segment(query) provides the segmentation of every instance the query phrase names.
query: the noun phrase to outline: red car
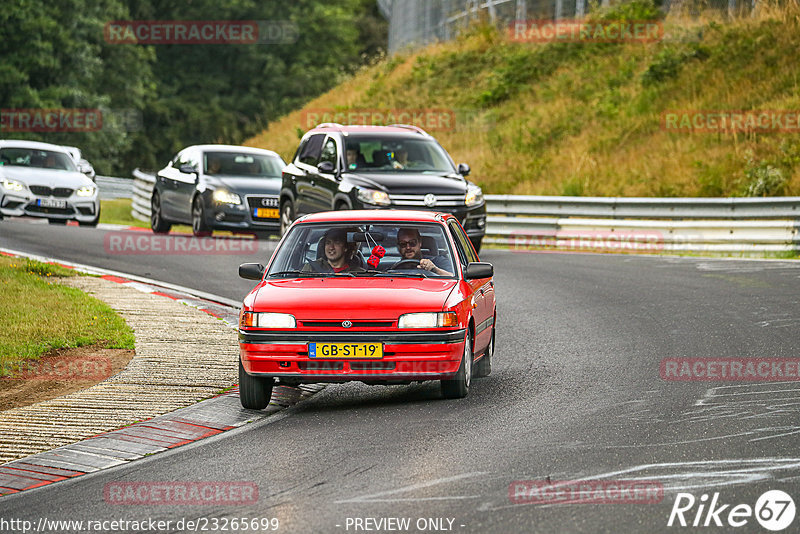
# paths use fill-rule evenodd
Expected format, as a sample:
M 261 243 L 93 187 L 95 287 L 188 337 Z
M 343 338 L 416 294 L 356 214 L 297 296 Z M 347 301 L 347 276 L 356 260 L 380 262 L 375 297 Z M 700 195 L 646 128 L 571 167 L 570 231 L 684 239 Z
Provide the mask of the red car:
M 418 211 L 365 210 L 325 212 L 302 217 L 289 228 L 266 267 L 252 263 L 239 266 L 239 276 L 260 281 L 244 300 L 240 316 L 240 358 L 239 373 L 241 405 L 249 409 L 262 409 L 268 404 L 275 378 L 283 384 L 360 381 L 369 384 L 406 384 L 416 381 L 439 380 L 445 398 L 461 398 L 468 394 L 471 378 L 489 375 L 495 335 L 496 307 L 492 264 L 482 263 L 458 220 L 450 214 Z

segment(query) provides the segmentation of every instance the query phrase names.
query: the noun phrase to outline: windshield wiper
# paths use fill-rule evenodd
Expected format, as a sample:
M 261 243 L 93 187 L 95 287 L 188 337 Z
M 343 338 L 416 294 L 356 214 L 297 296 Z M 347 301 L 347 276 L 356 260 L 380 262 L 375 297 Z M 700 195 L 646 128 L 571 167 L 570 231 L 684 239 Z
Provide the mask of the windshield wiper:
M 318 273 L 310 271 L 290 270 L 286 271 L 281 271 L 269 274 L 268 277 L 289 276 L 301 276 L 320 277 L 329 276 L 334 273 Z

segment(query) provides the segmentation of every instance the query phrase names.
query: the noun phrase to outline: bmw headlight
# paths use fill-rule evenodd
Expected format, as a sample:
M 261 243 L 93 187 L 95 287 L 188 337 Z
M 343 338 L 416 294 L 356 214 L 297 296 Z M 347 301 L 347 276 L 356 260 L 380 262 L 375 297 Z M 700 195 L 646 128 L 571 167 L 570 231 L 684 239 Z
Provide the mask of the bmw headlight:
M 465 198 L 465 202 L 466 206 L 475 206 L 481 204 L 484 200 L 482 191 L 480 187 L 472 186 L 468 188 Z
M 458 325 L 458 318 L 456 312 L 426 312 L 422 313 L 409 313 L 400 316 L 398 322 L 398 328 L 428 328 L 453 327 Z
M 386 206 L 390 205 L 391 203 L 389 196 L 386 192 L 367 188 L 359 188 L 357 191 L 357 198 L 361 201 L 367 204 Z
M 241 199 L 238 194 L 232 193 L 226 190 L 222 189 L 218 189 L 213 192 L 212 197 L 214 201 L 218 203 L 233 204 L 241 204 Z
M 24 191 L 27 187 L 22 183 L 14 180 L 4 179 L 2 183 L 4 188 L 10 191 Z
M 85 186 L 80 188 L 76 191 L 76 195 L 82 197 L 89 197 L 93 196 L 96 190 L 96 188 L 92 186 Z
M 240 319 L 240 328 L 274 328 L 289 329 L 296 328 L 296 320 L 294 316 L 290 314 L 265 312 L 242 312 Z

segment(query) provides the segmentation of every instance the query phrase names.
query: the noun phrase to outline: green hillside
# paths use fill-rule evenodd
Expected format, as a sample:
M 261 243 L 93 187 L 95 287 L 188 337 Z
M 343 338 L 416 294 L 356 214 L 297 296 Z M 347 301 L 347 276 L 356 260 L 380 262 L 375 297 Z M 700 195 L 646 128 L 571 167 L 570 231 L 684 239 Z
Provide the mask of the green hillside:
M 301 134 L 308 129 L 308 110 L 355 110 L 447 109 L 457 121 L 454 129 L 432 132 L 457 162 L 470 163 L 474 179 L 489 193 L 603 196 L 732 196 L 800 195 L 800 130 L 703 133 L 665 128 L 664 112 L 789 110 L 800 111 L 800 8 L 795 4 L 786 7 L 762 10 L 754 16 L 729 21 L 706 16 L 687 18 L 671 13 L 664 21 L 664 37 L 654 42 L 602 43 L 598 42 L 540 43 L 512 41 L 505 31 L 485 25 L 476 27 L 455 41 L 431 46 L 416 52 L 398 55 L 366 69 L 296 112 L 282 118 L 245 144 L 276 150 L 289 159 Z M 598 20 L 648 20 L 662 16 L 651 4 L 637 1 L 594 16 Z

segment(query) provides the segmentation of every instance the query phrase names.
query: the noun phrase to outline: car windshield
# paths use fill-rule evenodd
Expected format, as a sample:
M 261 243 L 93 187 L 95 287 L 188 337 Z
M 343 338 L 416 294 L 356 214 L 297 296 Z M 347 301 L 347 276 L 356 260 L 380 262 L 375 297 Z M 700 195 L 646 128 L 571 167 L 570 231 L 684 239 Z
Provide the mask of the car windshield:
M 263 177 L 280 178 L 285 163 L 278 157 L 274 156 L 246 153 L 224 152 L 205 152 L 203 158 L 204 173 L 208 175 L 231 175 L 244 177 L 265 178 Z
M 346 143 L 347 168 L 352 171 L 359 170 L 366 170 L 370 172 L 410 172 L 455 173 L 452 162 L 440 145 L 430 138 L 417 138 L 382 136 L 348 136 Z
M 442 226 L 434 223 L 375 223 L 325 224 L 300 224 L 292 228 L 277 251 L 267 274 L 267 278 L 277 278 L 317 276 L 341 276 L 350 277 L 375 276 L 396 276 L 420 278 L 434 277 L 443 278 L 453 278 L 455 271 L 451 249 Z
M 68 154 L 59 152 L 37 149 L 27 148 L 5 147 L 0 150 L 0 165 L 7 166 L 17 166 L 41 168 L 68 171 L 78 171 L 72 159 Z

